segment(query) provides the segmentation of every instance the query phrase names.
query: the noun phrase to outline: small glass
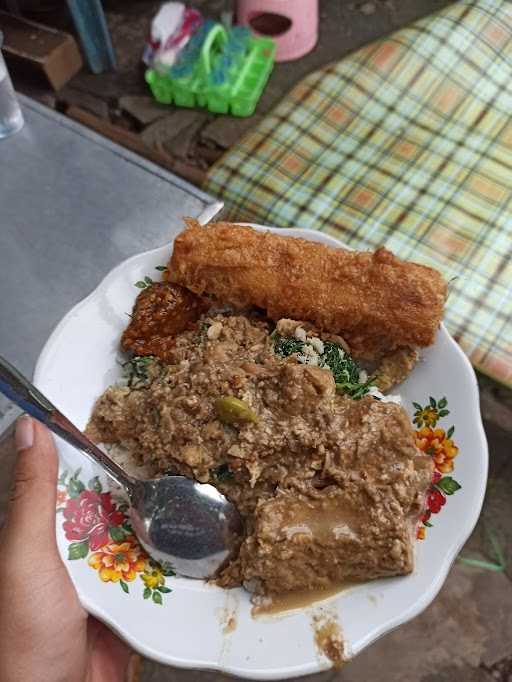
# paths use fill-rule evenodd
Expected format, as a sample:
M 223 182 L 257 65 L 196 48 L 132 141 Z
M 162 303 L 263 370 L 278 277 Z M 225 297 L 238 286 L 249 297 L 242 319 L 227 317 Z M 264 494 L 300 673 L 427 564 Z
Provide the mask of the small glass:
M 3 35 L 0 31 L 0 139 L 8 136 L 20 130 L 24 123 L 23 115 L 12 84 L 1 50 L 3 43 Z

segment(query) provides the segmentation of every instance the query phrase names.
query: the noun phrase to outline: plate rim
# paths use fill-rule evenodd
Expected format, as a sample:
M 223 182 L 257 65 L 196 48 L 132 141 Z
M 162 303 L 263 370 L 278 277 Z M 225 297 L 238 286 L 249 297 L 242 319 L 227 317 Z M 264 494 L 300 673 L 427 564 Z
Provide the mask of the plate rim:
M 479 480 L 479 504 L 472 507 L 473 513 L 458 541 L 451 545 L 439 568 L 437 577 L 414 603 L 394 617 L 387 620 L 373 630 L 370 636 L 350 655 L 351 659 L 379 639 L 415 617 L 425 610 L 438 595 L 459 552 L 471 534 L 479 519 L 484 500 L 488 474 L 488 445 L 480 410 L 480 399 L 475 372 L 468 358 L 444 326 L 441 322 L 439 333 L 443 334 L 450 345 L 456 352 L 470 378 L 472 389 L 467 413 L 476 418 L 475 423 L 483 475 Z M 212 663 L 208 664 L 198 663 L 189 658 L 185 659 L 161 651 L 140 643 L 98 603 L 89 599 L 82 591 L 79 584 L 73 580 L 80 601 L 88 613 L 101 620 L 136 651 L 147 657 L 164 664 L 190 670 L 211 671 L 248 679 L 273 680 L 313 674 L 325 670 L 317 659 L 295 667 L 254 669 Z M 121 262 L 109 271 L 89 294 L 75 304 L 61 319 L 50 334 L 39 355 L 34 369 L 34 384 L 39 384 L 43 366 L 52 347 L 69 320 L 92 301 L 104 287 L 132 262 L 152 256 L 159 252 L 170 253 L 174 239 L 166 244 L 131 256 Z M 238 225 L 253 227 L 259 231 L 269 231 L 286 236 L 297 236 L 298 231 L 307 239 L 318 242 L 318 235 L 322 237 L 321 242 L 337 248 L 352 249 L 336 238 L 326 233 L 299 227 L 283 228 L 243 222 Z

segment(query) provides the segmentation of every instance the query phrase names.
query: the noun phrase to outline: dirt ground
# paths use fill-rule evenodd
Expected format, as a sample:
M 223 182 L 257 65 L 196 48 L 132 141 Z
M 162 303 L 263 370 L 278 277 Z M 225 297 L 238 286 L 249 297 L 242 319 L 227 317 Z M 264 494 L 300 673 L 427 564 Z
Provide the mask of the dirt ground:
M 195 184 L 201 184 L 207 168 L 252 127 L 304 76 L 313 70 L 405 25 L 417 18 L 433 12 L 450 3 L 446 0 L 321 0 L 319 40 L 314 50 L 300 60 L 276 65 L 254 115 L 244 119 L 227 116 L 216 116 L 201 110 L 176 109 L 171 106 L 159 106 L 151 97 L 143 77 L 144 68 L 141 62 L 141 52 L 151 19 L 161 0 L 104 0 L 105 7 L 118 62 L 117 71 L 94 76 L 85 69 L 56 94 L 35 84 L 17 80 L 16 86 L 23 91 L 97 129 L 127 144 L 130 132 L 138 136 L 137 143 L 158 154 L 158 161 Z M 229 0 L 197 0 L 189 3 L 202 11 L 204 15 L 216 18 L 234 4 Z M 32 17 L 70 31 L 73 27 L 64 11 L 42 12 Z
M 160 3 L 152 0 L 106 0 L 105 5 L 118 60 L 118 71 L 97 76 L 82 72 L 57 94 L 31 83 L 16 81 L 17 87 L 47 104 L 101 129 L 105 123 L 109 132 L 120 129 L 141 142 L 144 149 L 156 151 L 164 164 L 194 182 L 200 183 L 209 166 L 259 120 L 299 79 L 312 70 L 404 25 L 447 4 L 446 0 L 321 0 L 320 40 L 314 51 L 300 61 L 277 65 L 255 115 L 246 119 L 210 115 L 202 111 L 173 109 L 156 105 L 148 95 L 140 62 L 141 48 L 151 16 Z M 471 682 L 512 681 L 512 564 L 499 571 L 471 567 L 457 560 L 439 596 L 422 615 L 379 641 L 340 671 L 324 673 L 314 678 L 319 681 L 336 680 L 340 682 Z M 512 541 L 512 392 L 483 377 L 479 377 L 483 415 L 490 449 L 490 470 L 487 494 L 480 522 L 461 553 L 462 558 L 495 560 L 489 541 L 490 534 L 495 534 L 506 556 Z M 230 679 L 217 674 L 180 671 L 142 660 L 140 667 L 140 682 L 210 682 Z M 197 0 L 191 3 L 208 15 L 217 16 L 231 4 L 223 0 Z M 7 440 L 0 448 L 0 470 L 8 472 L 14 459 Z M 3 473 L 0 483 L 0 524 L 5 508 L 9 476 Z M 61 13 L 56 22 L 65 28 L 69 23 Z M 49 15 L 38 19 L 51 21 Z

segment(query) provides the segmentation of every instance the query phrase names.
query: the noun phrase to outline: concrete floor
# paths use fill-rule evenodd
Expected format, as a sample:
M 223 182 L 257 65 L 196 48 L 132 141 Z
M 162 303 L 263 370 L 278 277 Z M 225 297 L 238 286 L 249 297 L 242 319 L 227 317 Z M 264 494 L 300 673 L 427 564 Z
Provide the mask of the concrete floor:
M 374 0 L 359 2 L 344 0 L 321 0 L 320 42 L 311 54 L 296 62 L 277 65 L 255 116 L 239 122 L 227 117 L 215 117 L 198 111 L 180 111 L 156 106 L 148 97 L 140 66 L 140 49 L 146 33 L 149 19 L 159 2 L 144 0 L 128 3 L 124 0 L 106 0 L 105 5 L 119 61 L 117 73 L 93 76 L 85 72 L 76 77 L 65 89 L 56 95 L 29 84 L 17 83 L 18 87 L 57 107 L 77 106 L 140 135 L 147 145 L 203 173 L 214 160 L 252 126 L 302 77 L 320 65 L 339 58 L 360 46 L 447 4 L 447 0 Z M 512 565 L 502 572 L 470 568 L 457 560 L 440 595 L 422 615 L 376 643 L 341 671 L 315 676 L 317 680 L 401 682 L 469 682 L 512 681 Z M 505 552 L 510 548 L 512 539 L 512 393 L 480 376 L 482 407 L 490 449 L 490 474 L 486 500 L 479 524 L 461 554 L 467 557 L 491 557 L 488 539 L 489 528 L 496 534 Z M 179 671 L 143 660 L 140 682 L 211 682 L 225 678 L 215 674 Z M 13 459 L 10 446 L 6 443 L 0 447 L 0 523 L 5 503 L 9 466 Z M 198 0 L 190 3 L 209 14 L 215 15 L 230 5 L 223 0 Z

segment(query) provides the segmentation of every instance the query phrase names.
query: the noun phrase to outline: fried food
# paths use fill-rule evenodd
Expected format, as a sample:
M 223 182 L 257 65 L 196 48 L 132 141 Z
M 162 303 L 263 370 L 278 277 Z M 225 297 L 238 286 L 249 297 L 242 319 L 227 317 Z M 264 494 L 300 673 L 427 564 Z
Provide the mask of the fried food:
M 391 495 L 370 484 L 348 482 L 342 487 L 332 486 L 320 491 L 308 491 L 307 495 L 287 490 L 278 490 L 275 496 L 259 504 L 253 523 L 254 531 L 242 545 L 240 555 L 240 569 L 244 583 L 259 595 L 277 595 L 292 591 L 326 589 L 333 585 L 410 573 L 414 568 L 413 535 L 419 508 L 404 507 Z M 427 465 L 406 482 L 422 492 L 429 481 L 430 473 Z
M 433 459 L 416 448 L 414 430 L 405 409 L 395 403 L 377 400 L 368 394 L 357 400 L 337 391 L 333 369 L 301 363 L 293 356 L 285 356 L 276 351 L 276 341 L 267 322 L 243 315 L 205 313 L 193 328 L 177 335 L 166 364 L 146 357 L 143 379 L 135 384 L 111 386 L 97 401 L 86 433 L 97 441 L 118 446 L 156 475 L 172 472 L 214 485 L 228 497 L 244 517 L 247 533 L 238 558 L 229 564 L 218 579 L 222 586 L 244 585 L 258 595 L 277 595 L 291 591 L 321 589 L 352 579 L 360 580 L 409 573 L 413 567 L 414 532 L 432 476 Z M 280 329 L 296 329 L 296 321 L 283 319 Z
M 143 289 L 137 298 L 133 310 L 130 323 L 122 335 L 121 346 L 124 351 L 132 351 L 134 355 L 145 356 L 151 355 L 165 361 L 174 343 L 176 335 L 184 331 L 198 319 L 200 315 L 208 309 L 209 303 L 185 288 L 168 282 L 156 282 Z
M 131 466 L 142 467 L 148 476 L 173 473 L 214 485 L 235 504 L 245 521 L 246 534 L 238 554 L 215 578 L 221 587 L 245 586 L 262 605 L 284 595 L 336 588 L 347 582 L 410 573 L 414 567 L 414 536 L 433 474 L 433 458 L 418 449 L 410 419 L 395 397 L 387 398 L 374 389 L 387 390 L 404 379 L 418 360 L 417 347 L 432 344 L 443 310 L 447 284 L 434 269 L 401 261 L 384 248 L 372 253 L 357 253 L 223 223 L 202 227 L 192 220 L 178 238 L 163 282 L 149 284 L 139 295 L 120 345 L 137 356 L 125 363 L 126 382 L 109 387 L 97 401 L 86 432 L 95 441 L 112 445 Z M 365 366 L 353 360 L 352 354 L 373 360 Z
M 238 306 L 255 306 L 264 310 L 271 319 L 277 320 L 284 317 L 310 321 L 320 329 L 339 334 L 349 343 L 352 353 L 358 357 L 376 358 L 401 347 L 422 347 L 432 344 L 443 314 L 447 285 L 440 272 L 423 265 L 402 261 L 383 247 L 373 252 L 359 252 L 337 249 L 302 239 L 285 237 L 227 223 L 214 223 L 202 228 L 195 220 L 186 220 L 188 228 L 176 237 L 169 267 L 169 279 L 186 287 L 197 294 L 207 293 L 226 303 Z
M 375 372 L 377 387 L 384 392 L 405 380 L 412 370 L 418 361 L 419 355 L 417 351 L 409 348 L 400 348 L 384 357 Z

